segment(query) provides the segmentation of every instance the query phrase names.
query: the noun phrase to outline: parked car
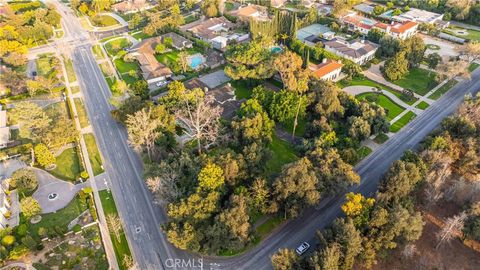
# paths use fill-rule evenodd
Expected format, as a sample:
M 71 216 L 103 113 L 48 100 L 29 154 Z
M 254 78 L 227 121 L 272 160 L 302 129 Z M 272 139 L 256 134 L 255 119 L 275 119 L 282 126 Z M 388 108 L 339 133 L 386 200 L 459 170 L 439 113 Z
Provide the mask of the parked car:
M 298 255 L 302 255 L 303 254 L 310 248 L 310 244 L 306 243 L 308 242 L 303 242 L 300 246 L 296 248 L 296 252 Z
M 168 82 L 166 81 L 160 81 L 155 84 L 157 87 L 162 87 L 168 84 Z

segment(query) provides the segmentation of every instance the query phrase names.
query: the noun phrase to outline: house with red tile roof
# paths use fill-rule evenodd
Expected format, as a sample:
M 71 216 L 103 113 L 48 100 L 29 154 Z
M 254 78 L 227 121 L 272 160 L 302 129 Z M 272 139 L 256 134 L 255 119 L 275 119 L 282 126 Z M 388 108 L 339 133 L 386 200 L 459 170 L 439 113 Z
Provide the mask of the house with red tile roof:
M 324 80 L 335 80 L 339 78 L 341 73 L 341 70 L 343 66 L 340 62 L 336 62 L 336 61 L 324 58 L 322 62 L 322 63 L 316 65 L 314 64 L 310 64 L 308 68 L 316 78 Z
M 404 40 L 416 34 L 418 29 L 418 23 L 411 21 L 401 22 L 392 22 L 391 24 L 387 24 L 379 22 L 373 26 L 390 36 Z
M 252 4 L 248 5 L 240 8 L 234 11 L 230 12 L 231 15 L 237 17 L 242 21 L 247 22 L 251 19 L 258 20 L 262 20 L 264 21 L 269 19 L 267 9 L 266 7 Z

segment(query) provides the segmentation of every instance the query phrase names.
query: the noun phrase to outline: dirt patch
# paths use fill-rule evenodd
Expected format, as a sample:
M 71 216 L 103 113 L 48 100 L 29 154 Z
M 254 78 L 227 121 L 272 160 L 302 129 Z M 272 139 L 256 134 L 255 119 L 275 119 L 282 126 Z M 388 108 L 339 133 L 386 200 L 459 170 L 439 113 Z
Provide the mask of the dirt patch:
M 449 243 L 436 249 L 437 241 L 436 235 L 446 218 L 450 217 L 459 213 L 460 207 L 452 203 L 439 203 L 438 205 L 422 210 L 424 218 L 425 224 L 421 238 L 415 242 L 416 250 L 415 255 L 409 258 L 405 258 L 402 254 L 403 246 L 399 246 L 396 250 L 389 252 L 385 259 L 377 261 L 379 262 L 372 269 L 388 269 L 392 270 L 397 269 L 461 269 L 465 270 L 474 269 L 479 269 L 480 261 L 480 252 L 476 251 L 478 247 L 478 242 L 470 241 L 464 243 L 458 238 L 453 240 Z

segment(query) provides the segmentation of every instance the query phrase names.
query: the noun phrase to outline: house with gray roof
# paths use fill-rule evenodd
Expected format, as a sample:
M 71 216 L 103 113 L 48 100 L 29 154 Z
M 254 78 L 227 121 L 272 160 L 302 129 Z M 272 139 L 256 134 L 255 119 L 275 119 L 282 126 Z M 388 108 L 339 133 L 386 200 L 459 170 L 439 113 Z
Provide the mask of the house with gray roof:
M 351 41 L 347 41 L 342 39 L 336 38 L 336 39 L 329 41 L 324 42 L 325 48 L 326 50 L 335 54 L 339 56 L 350 60 L 358 64 L 362 65 L 373 59 L 377 50 L 379 46 L 376 44 L 367 40 L 360 39 L 356 39 Z

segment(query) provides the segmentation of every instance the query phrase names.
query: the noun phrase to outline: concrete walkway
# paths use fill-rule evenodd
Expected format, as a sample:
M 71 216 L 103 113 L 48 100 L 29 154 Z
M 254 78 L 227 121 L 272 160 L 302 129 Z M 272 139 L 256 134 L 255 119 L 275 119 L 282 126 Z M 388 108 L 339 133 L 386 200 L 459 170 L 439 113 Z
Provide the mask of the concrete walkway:
M 33 196 L 39 203 L 42 209 L 42 214 L 55 212 L 67 206 L 72 200 L 75 196 L 77 192 L 85 186 L 84 183 L 76 185 L 56 178 L 49 173 L 43 170 L 36 168 L 32 168 L 37 176 L 38 182 L 38 187 Z M 56 198 L 52 200 L 47 197 L 53 193 L 57 194 Z

